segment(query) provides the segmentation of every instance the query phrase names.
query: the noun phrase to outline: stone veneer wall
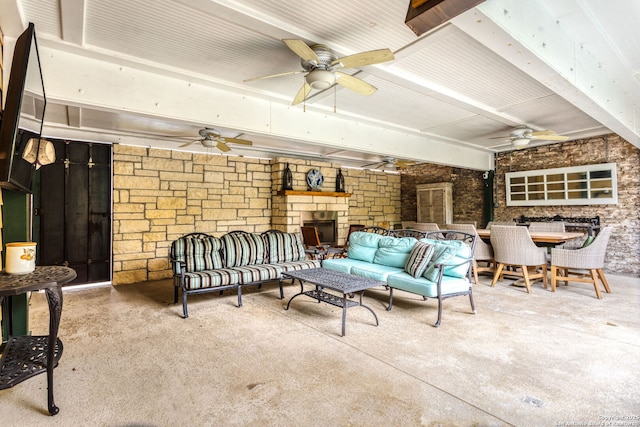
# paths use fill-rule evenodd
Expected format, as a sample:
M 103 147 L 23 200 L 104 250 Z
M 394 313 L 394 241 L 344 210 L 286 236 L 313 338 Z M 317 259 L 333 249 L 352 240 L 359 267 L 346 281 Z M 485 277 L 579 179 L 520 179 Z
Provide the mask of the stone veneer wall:
M 640 150 L 617 135 L 613 135 L 544 146 L 506 153 L 498 154 L 496 158 L 495 193 L 495 207 L 494 212 L 496 220 L 510 220 L 522 216 L 600 216 L 602 226 L 613 226 L 613 233 L 609 243 L 605 267 L 605 271 L 640 276 Z M 618 205 L 551 206 L 506 207 L 505 173 L 521 171 L 585 165 L 600 163 L 616 163 L 618 178 Z
M 416 186 L 422 184 L 449 182 L 453 184 L 452 190 L 453 206 L 453 223 L 475 222 L 479 229 L 486 224 L 486 220 L 483 215 L 484 182 L 482 178 L 482 172 L 432 164 L 418 164 L 402 171 L 401 185 L 402 197 L 402 221 L 417 221 L 417 205 Z
M 326 179 L 322 191 L 334 191 L 338 165 L 297 159 L 261 159 L 201 154 L 118 145 L 114 145 L 113 184 L 113 283 L 117 285 L 171 277 L 168 253 L 171 242 L 184 234 L 197 231 L 219 236 L 234 229 L 260 233 L 274 227 L 272 223 L 272 202 L 281 186 L 282 164 L 289 161 L 294 176 L 294 189 L 306 190 L 306 172 L 313 168 L 321 169 Z M 342 203 L 348 203 L 348 222 L 374 225 L 383 221 L 400 222 L 400 175 L 351 169 L 343 169 L 347 192 L 352 193 L 352 198 L 340 198 Z M 345 237 L 348 224 L 341 224 L 340 236 Z

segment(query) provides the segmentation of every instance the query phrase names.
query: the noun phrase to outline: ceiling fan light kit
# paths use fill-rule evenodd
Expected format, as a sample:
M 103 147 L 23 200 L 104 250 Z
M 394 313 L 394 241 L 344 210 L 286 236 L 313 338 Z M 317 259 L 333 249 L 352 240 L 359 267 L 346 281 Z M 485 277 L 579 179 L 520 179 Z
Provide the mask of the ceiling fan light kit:
M 530 141 L 529 139 L 525 138 L 514 138 L 512 141 L 512 145 L 517 149 L 522 149 L 526 148 Z
M 327 89 L 332 86 L 335 82 L 335 76 L 332 72 L 325 70 L 320 69 L 316 69 L 307 74 L 305 78 L 307 82 L 312 88 L 322 90 Z

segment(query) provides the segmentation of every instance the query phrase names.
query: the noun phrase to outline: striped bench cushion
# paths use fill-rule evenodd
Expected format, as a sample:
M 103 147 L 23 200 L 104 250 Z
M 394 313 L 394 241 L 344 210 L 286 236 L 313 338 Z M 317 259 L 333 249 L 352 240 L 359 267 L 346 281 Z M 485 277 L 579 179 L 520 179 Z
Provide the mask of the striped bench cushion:
M 301 237 L 299 233 L 279 233 L 274 232 L 263 234 L 268 252 L 269 258 L 268 262 L 272 264 L 276 263 L 296 261 L 304 260 L 306 258 L 305 249 Z
M 209 288 L 239 284 L 240 277 L 240 273 L 231 269 L 219 269 L 213 270 L 185 273 L 185 279 L 184 283 L 187 290 L 191 290 Z
M 234 271 L 238 272 L 240 279 L 240 283 L 241 285 L 272 280 L 277 280 L 280 278 L 283 268 L 278 265 L 263 264 L 261 265 L 245 266 L 232 268 Z
M 302 261 L 296 261 L 277 264 L 285 271 L 289 271 L 302 270 L 314 268 L 321 268 L 321 260 L 300 260 Z
M 265 244 L 261 235 L 253 233 L 233 233 L 222 236 L 225 254 L 225 268 L 239 267 L 249 265 L 255 265 L 264 264 L 266 256 Z

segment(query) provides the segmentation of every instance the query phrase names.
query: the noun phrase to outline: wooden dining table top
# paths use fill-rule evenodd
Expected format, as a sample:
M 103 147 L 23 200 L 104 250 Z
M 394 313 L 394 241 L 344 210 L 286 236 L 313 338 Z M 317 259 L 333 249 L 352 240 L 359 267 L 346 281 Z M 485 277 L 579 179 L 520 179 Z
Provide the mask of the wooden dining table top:
M 586 234 L 579 232 L 559 232 L 541 231 L 539 232 L 530 232 L 530 236 L 535 243 L 539 243 L 560 244 L 565 242 L 571 240 L 582 237 Z M 477 232 L 480 238 L 485 239 L 490 239 L 490 229 L 477 229 Z

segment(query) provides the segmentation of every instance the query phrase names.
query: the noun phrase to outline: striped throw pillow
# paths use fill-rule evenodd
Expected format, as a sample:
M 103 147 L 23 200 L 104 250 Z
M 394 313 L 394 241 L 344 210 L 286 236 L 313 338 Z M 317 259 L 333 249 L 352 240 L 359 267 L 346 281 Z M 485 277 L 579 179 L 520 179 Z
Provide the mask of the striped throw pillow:
M 264 264 L 266 255 L 264 240 L 260 234 L 250 233 L 231 233 L 223 236 L 222 239 L 224 245 L 225 257 L 225 263 L 227 268 L 238 267 L 249 265 Z
M 203 238 L 184 238 L 184 252 L 186 267 L 186 272 L 198 272 L 207 270 L 220 269 L 223 267 L 222 258 L 220 252 L 222 247 L 222 243 L 220 239 L 212 236 Z
M 269 256 L 269 263 L 273 264 L 277 263 L 298 261 L 306 259 L 305 249 L 299 233 L 281 233 L 271 232 L 264 235 Z
M 419 278 L 425 271 L 434 252 L 434 245 L 417 241 L 410 253 L 405 266 L 405 271 L 415 278 Z

